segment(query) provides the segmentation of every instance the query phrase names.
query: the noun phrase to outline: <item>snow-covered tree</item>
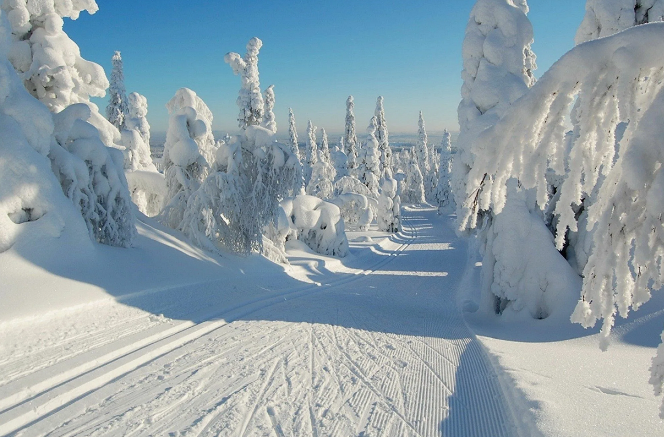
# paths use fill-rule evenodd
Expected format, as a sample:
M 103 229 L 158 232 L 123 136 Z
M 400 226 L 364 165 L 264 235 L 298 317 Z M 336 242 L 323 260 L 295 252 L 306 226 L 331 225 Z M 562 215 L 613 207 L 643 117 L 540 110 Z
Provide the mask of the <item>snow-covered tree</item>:
M 109 90 L 109 102 L 106 108 L 106 119 L 120 131 L 124 130 L 125 120 L 129 111 L 126 91 L 124 83 L 123 63 L 120 51 L 115 51 L 112 60 L 112 67 Z
M 273 111 L 275 103 L 274 85 L 270 85 L 265 91 L 264 101 L 265 103 L 265 110 L 262 123 L 261 125 L 266 128 L 273 132 L 277 131 L 276 117 Z
M 288 196 L 295 182 L 297 159 L 288 146 L 275 141 L 275 133 L 259 126 L 249 126 L 237 140 L 222 144 L 217 151 L 214 170 L 189 199 L 180 229 L 199 246 L 211 250 L 225 249 L 242 254 L 247 254 L 253 251 L 262 251 L 264 247 L 263 234 L 265 228 L 276 219 L 279 202 Z
M 166 206 L 162 215 L 164 222 L 169 226 L 175 229 L 180 228 L 185 212 L 189 198 L 199 187 L 208 174 L 210 165 L 204 155 L 203 149 L 209 149 L 210 143 L 214 141 L 211 130 L 211 113 L 203 101 L 191 89 L 181 88 L 167 104 L 170 116 L 163 156 L 163 168 L 167 187 Z
M 291 194 L 293 196 L 299 194 L 305 186 L 304 177 L 304 172 L 299 149 L 298 136 L 296 127 L 294 114 L 291 108 L 289 108 L 289 144 L 291 153 L 298 158 L 298 162 L 296 168 L 296 181 Z
M 361 159 L 357 171 L 358 177 L 367 187 L 374 196 L 378 197 L 379 183 L 381 177 L 380 164 L 380 153 L 378 141 L 375 136 L 376 128 L 376 117 L 373 116 L 367 130 L 367 138 L 362 148 Z
M 150 143 L 150 126 L 147 119 L 148 107 L 147 98 L 139 93 L 133 92 L 128 95 L 128 117 L 125 118 L 125 128 L 136 130 L 140 135 L 144 143 L 149 147 Z
M 305 161 L 303 165 L 304 171 L 304 179 L 307 186 L 311 179 L 313 166 L 318 162 L 318 147 L 316 137 L 316 128 L 313 124 L 309 119 L 307 127 L 307 137 L 305 149 L 306 156 L 305 157 Z
M 564 177 L 553 201 L 557 219 L 556 242 L 561 249 L 568 234 L 586 228 L 592 237 L 588 261 L 584 267 L 582 295 L 572 319 L 588 327 L 603 318 L 602 346 L 605 347 L 617 312 L 624 316 L 650 298 L 651 290 L 661 288 L 663 243 L 660 234 L 662 212 L 661 203 L 661 120 L 664 113 L 662 86 L 664 75 L 664 56 L 650 49 L 664 43 L 664 24 L 654 23 L 645 26 L 636 26 L 615 35 L 579 45 L 561 58 L 519 102 L 506 112 L 500 121 L 476 137 L 474 148 L 478 153 L 468 179 L 467 195 L 472 195 L 475 201 L 466 205 L 475 217 L 482 210 L 493 209 L 499 213 L 510 200 L 503 187 L 508 179 L 518 179 L 523 189 L 534 190 L 541 209 L 550 198 L 549 169 Z M 659 395 L 664 381 L 664 347 L 660 347 L 653 363 L 651 382 Z M 572 116 L 576 128 L 572 136 L 568 135 L 569 107 L 575 102 Z M 577 222 L 578 206 L 586 204 L 586 223 Z M 466 216 L 465 221 L 472 222 L 472 216 Z
M 402 158 L 405 165 L 405 176 L 402 183 L 401 196 L 401 200 L 405 203 L 419 204 L 425 202 L 424 183 L 423 177 L 417 162 L 416 153 L 404 149 Z
M 420 110 L 418 124 L 418 138 L 414 150 L 417 162 L 424 179 L 425 199 L 429 200 L 433 200 L 436 191 L 437 183 L 437 171 L 435 167 L 435 158 L 431 153 L 433 148 L 429 143 L 424 120 L 422 112 Z
M 348 175 L 347 158 L 346 154 L 344 152 L 343 141 L 343 137 L 341 137 L 339 143 L 335 145 L 331 152 L 330 152 L 332 164 L 335 169 L 337 179 Z
M 398 194 L 398 185 L 396 179 L 394 179 L 388 169 L 381 183 L 381 188 L 380 195 L 378 199 L 376 222 L 380 231 L 397 233 L 400 229 L 401 216 L 400 212 L 401 204 L 400 197 Z
M 87 228 L 78 209 L 83 205 L 76 205 L 65 196 L 62 186 L 52 171 L 52 163 L 47 156 L 54 145 L 54 125 L 52 116 L 48 109 L 26 91 L 22 82 L 7 57 L 11 46 L 9 26 L 4 10 L 0 14 L 0 78 L 0 132 L 0 236 L 0 253 L 13 247 L 25 254 L 27 248 L 24 240 L 39 252 L 48 239 L 76 242 L 78 251 L 90 241 Z M 81 177 L 88 176 L 88 170 L 77 166 L 76 170 L 81 170 Z M 67 154 L 72 162 L 79 162 L 73 155 Z
M 449 130 L 444 129 L 439 160 L 440 161 L 438 182 L 436 190 L 436 203 L 440 213 L 453 210 L 454 206 L 454 199 L 451 192 L 450 177 L 452 161 L 451 148 L 451 136 Z
M 248 43 L 246 47 L 246 53 L 244 57 L 240 56 L 238 53 L 232 52 L 225 55 L 224 59 L 232 68 L 235 74 L 239 74 L 242 79 L 242 84 L 237 101 L 237 104 L 240 109 L 238 119 L 238 125 L 241 129 L 245 129 L 249 126 L 254 125 L 258 125 L 263 121 L 264 107 L 263 97 L 260 90 L 258 63 L 258 54 L 262 45 L 262 41 L 254 36 Z
M 353 96 L 349 96 L 346 102 L 346 115 L 345 124 L 344 143 L 345 149 L 344 151 L 347 157 L 347 166 L 348 170 L 351 175 L 355 175 L 358 165 L 358 142 L 356 132 L 356 127 L 354 111 L 354 101 Z
M 389 133 L 387 127 L 383 102 L 384 98 L 380 95 L 377 99 L 375 113 L 377 125 L 376 134 L 376 138 L 379 144 L 380 158 L 380 164 L 381 178 L 387 168 L 392 172 L 393 163 L 392 152 L 389 142 Z
M 331 164 L 331 155 L 329 147 L 329 143 L 327 134 L 324 128 L 321 128 L 321 141 L 319 149 L 319 160 L 323 160 L 329 164 Z
M 52 112 L 58 112 L 73 103 L 88 102 L 90 96 L 103 97 L 109 84 L 102 67 L 81 57 L 79 48 L 67 35 L 63 30 L 63 18 L 77 19 L 83 10 L 93 14 L 99 9 L 94 0 L 83 0 L 72 2 L 57 0 L 45 0 L 43 1 L 4 1 L 1 6 L 10 21 L 13 41 L 10 53 L 10 59 L 16 70 L 23 79 L 25 86 L 31 94 L 47 105 Z
M 334 181 L 336 176 L 336 172 L 333 166 L 322 158 L 322 153 L 319 153 L 320 160 L 313 165 L 311 178 L 307 186 L 306 193 L 320 198 L 325 200 L 331 198 L 334 193 Z
M 664 21 L 664 0 L 587 0 L 585 16 L 578 30 L 575 39 L 577 45 L 598 38 L 609 36 L 634 26 L 651 22 Z

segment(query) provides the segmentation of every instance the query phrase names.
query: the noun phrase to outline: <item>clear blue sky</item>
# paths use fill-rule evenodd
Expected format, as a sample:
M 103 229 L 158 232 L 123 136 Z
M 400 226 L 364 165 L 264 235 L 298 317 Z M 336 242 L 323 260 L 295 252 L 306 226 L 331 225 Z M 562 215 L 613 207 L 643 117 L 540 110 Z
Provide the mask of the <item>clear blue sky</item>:
M 82 56 L 103 66 L 109 76 L 113 51 L 121 50 L 124 63 L 125 83 L 128 92 L 135 91 L 147 96 L 149 105 L 148 119 L 154 131 L 165 131 L 167 124 L 166 103 L 181 86 L 191 88 L 207 103 L 215 116 L 213 129 L 235 132 L 237 113 L 235 102 L 240 80 L 223 60 L 224 53 L 233 51 L 244 54 L 247 41 L 254 36 L 261 38 L 264 44 L 259 56 L 261 88 L 275 84 L 277 122 L 281 133 L 286 132 L 288 108 L 293 107 L 299 131 L 304 131 L 308 119 L 332 133 L 342 132 L 345 113 L 345 99 L 350 94 L 355 96 L 358 131 L 363 132 L 373 114 L 377 95 L 385 96 L 386 119 L 391 132 L 413 132 L 417 130 L 418 111 L 423 110 L 428 130 L 457 129 L 456 108 L 460 98 L 461 49 L 466 23 L 474 1 L 431 0 L 277 1 L 235 1 L 163 0 L 157 1 L 97 0 L 100 10 L 92 16 L 84 12 L 77 21 L 65 20 L 65 30 L 80 47 Z M 538 77 L 559 57 L 573 47 L 574 34 L 583 17 L 585 0 L 530 0 L 530 16 L 535 32 L 534 50 L 538 58 Z M 103 111 L 108 99 L 95 100 Z

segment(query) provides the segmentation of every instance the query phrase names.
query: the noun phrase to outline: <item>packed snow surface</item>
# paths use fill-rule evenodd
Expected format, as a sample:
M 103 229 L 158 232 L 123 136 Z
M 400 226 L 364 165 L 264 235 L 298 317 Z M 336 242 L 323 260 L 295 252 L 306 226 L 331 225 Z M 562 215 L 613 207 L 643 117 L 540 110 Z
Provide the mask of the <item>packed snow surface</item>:
M 656 415 L 658 404 L 643 378 L 660 328 L 664 314 L 654 309 L 615 329 L 616 345 L 608 352 L 616 371 L 600 372 L 606 362 L 597 348 L 595 335 L 576 326 L 552 324 L 552 320 L 511 322 L 466 314 L 488 351 L 468 327 L 458 306 L 473 310 L 478 282 L 474 251 L 454 234 L 451 218 L 438 216 L 434 208 L 404 208 L 403 231 L 395 235 L 375 231 L 349 232 L 350 252 L 344 259 L 315 254 L 303 243 L 288 245 L 289 267 L 273 264 L 261 257 L 212 257 L 187 243 L 181 235 L 142 216 L 135 247 L 126 250 L 97 244 L 54 256 L 55 242 L 42 247 L 47 256 L 28 258 L 14 247 L 0 255 L 0 302 L 0 435 L 223 435 L 509 436 L 659 435 L 663 426 Z M 602 413 L 628 411 L 628 415 Z

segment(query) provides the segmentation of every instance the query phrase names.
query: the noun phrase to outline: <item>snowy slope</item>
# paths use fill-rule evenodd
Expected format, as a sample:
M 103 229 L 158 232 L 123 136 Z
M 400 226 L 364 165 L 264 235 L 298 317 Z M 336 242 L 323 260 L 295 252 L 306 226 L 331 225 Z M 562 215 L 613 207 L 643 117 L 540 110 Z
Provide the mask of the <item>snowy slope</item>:
M 281 435 L 439 435 L 514 435 L 510 417 L 491 366 L 454 305 L 455 289 L 467 258 L 465 244 L 454 237 L 450 229 L 432 225 L 434 209 L 407 211 L 403 234 L 391 238 L 375 231 L 352 235 L 351 255 L 341 260 L 315 255 L 299 243 L 288 248 L 292 266 L 286 275 L 260 257 L 199 260 L 198 271 L 186 277 L 191 283 L 199 279 L 202 284 L 165 287 L 162 276 L 177 276 L 185 257 L 204 258 L 181 242 L 179 255 L 168 258 L 166 242 L 176 243 L 165 231 L 143 224 L 137 255 L 124 264 L 128 269 L 107 292 L 117 296 L 52 313 L 50 317 L 4 323 L 2 336 L 3 358 L 0 367 L 0 435 L 20 429 L 19 435 Z M 155 285 L 132 285 L 144 265 L 157 262 L 159 256 L 165 266 L 152 272 Z M 93 287 L 95 297 L 102 298 L 104 282 L 102 278 L 90 286 L 77 281 L 81 289 Z M 225 265 L 214 280 L 215 262 Z M 138 293 L 140 287 L 163 290 Z
M 664 426 L 656 419 L 657 403 L 644 378 L 655 341 L 648 336 L 660 327 L 664 315 L 652 306 L 644 308 L 646 315 L 616 328 L 609 369 L 593 335 L 573 325 L 557 325 L 552 321 L 506 322 L 459 311 L 457 307 L 472 309 L 478 270 L 473 251 L 453 234 L 451 219 L 438 217 L 433 208 L 404 208 L 404 232 L 394 236 L 375 231 L 349 232 L 350 256 L 340 259 L 317 255 L 300 242 L 288 245 L 289 267 L 278 266 L 258 256 L 213 258 L 192 247 L 178 236 L 143 217 L 136 249 L 116 249 L 97 245 L 81 254 L 63 254 L 37 266 L 13 251 L 0 255 L 0 273 L 10 286 L 3 286 L 0 325 L 0 435 L 255 435 L 516 436 L 659 435 Z M 481 344 L 468 328 L 464 316 L 480 336 Z

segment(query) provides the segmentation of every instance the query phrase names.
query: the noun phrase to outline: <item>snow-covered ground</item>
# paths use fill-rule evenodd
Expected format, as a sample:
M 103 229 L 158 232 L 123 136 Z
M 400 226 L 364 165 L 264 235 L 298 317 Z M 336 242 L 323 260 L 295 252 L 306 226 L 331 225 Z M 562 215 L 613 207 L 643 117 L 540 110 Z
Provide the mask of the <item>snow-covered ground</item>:
M 664 426 L 657 416 L 658 403 L 646 383 L 648 367 L 664 317 L 661 302 L 649 304 L 614 331 L 614 343 L 606 354 L 599 351 L 594 333 L 560 321 L 505 322 L 458 309 L 472 309 L 479 269 L 466 241 L 455 236 L 450 218 L 438 216 L 433 208 L 404 208 L 404 232 L 393 236 L 375 231 L 349 232 L 350 256 L 340 259 L 315 254 L 300 242 L 287 247 L 291 266 L 278 266 L 261 257 L 210 256 L 183 241 L 181 236 L 144 217 L 140 221 L 137 248 L 123 249 L 95 245 L 93 252 L 52 254 L 47 246 L 42 257 L 11 250 L 0 256 L 0 435 L 259 435 L 514 436 L 661 435 Z

